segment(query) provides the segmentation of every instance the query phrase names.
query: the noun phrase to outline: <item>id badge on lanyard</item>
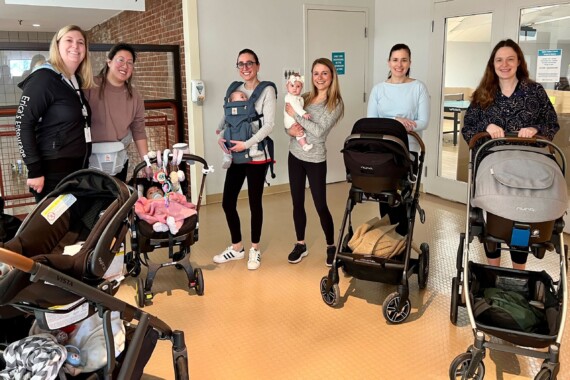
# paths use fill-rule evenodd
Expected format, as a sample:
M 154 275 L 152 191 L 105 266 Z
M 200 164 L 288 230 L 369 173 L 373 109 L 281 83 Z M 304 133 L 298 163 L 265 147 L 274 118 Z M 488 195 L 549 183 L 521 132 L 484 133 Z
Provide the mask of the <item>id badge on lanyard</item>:
M 71 78 L 71 81 L 69 81 L 72 87 L 76 92 L 79 98 L 80 102 L 82 106 L 82 114 L 85 120 L 84 134 L 86 143 L 90 143 L 92 140 L 90 130 L 90 128 L 87 122 L 88 113 L 85 105 L 81 96 L 79 85 L 75 76 L 74 74 Z

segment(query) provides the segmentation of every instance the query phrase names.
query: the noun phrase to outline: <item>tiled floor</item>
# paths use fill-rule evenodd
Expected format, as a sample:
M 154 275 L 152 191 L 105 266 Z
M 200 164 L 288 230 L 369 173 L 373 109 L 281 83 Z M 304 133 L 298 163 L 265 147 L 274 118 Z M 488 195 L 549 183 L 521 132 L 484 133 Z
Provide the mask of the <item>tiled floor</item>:
M 341 274 L 340 283 L 341 302 L 338 308 L 331 308 L 322 301 L 319 289 L 320 279 L 326 275 L 324 238 L 308 193 L 307 198 L 309 225 L 306 238 L 310 254 L 300 264 L 290 265 L 286 260 L 295 239 L 292 222 L 290 194 L 284 193 L 264 197 L 265 219 L 262 244 L 262 265 L 258 271 L 247 271 L 246 259 L 216 266 L 211 259 L 229 244 L 229 235 L 220 204 L 207 205 L 201 209 L 200 240 L 192 247 L 191 262 L 204 271 L 205 295 L 201 297 L 186 289 L 185 273 L 169 267 L 158 272 L 154 287 L 155 294 L 154 303 L 144 309 L 164 320 L 174 328 L 185 330 L 189 354 L 190 376 L 196 379 L 447 379 L 450 362 L 474 341 L 465 309 L 460 307 L 458 325 L 454 326 L 449 320 L 451 278 L 454 274 L 459 233 L 465 229 L 465 206 L 445 201 L 432 196 L 422 195 L 421 204 L 426 212 L 426 224 L 416 223 L 414 238 L 416 243 L 428 242 L 430 246 L 430 271 L 427 289 L 419 291 L 415 274 L 410 279 L 411 316 L 401 325 L 388 325 L 382 314 L 382 301 L 396 288 L 391 285 L 354 279 Z M 510 354 L 487 351 L 485 379 L 533 379 L 540 366 L 540 361 Z M 174 379 L 169 343 L 160 341 L 145 371 L 145 379 Z M 328 186 L 328 196 L 337 230 L 340 226 L 348 191 L 347 183 Z M 358 204 L 353 212 L 353 225 L 357 226 L 377 214 L 377 204 Z M 549 254 L 543 260 L 529 259 L 529 269 L 545 268 L 558 279 L 558 255 Z M 559 379 L 570 379 L 570 357 L 565 350 L 570 341 L 566 336 L 562 348 L 562 369 Z M 119 291 L 119 297 L 134 303 L 134 280 L 128 278 Z M 246 201 L 239 202 L 244 236 L 249 236 L 249 217 Z M 474 244 L 471 253 L 474 260 L 482 260 L 481 248 Z M 163 254 L 159 252 L 152 255 L 157 259 Z

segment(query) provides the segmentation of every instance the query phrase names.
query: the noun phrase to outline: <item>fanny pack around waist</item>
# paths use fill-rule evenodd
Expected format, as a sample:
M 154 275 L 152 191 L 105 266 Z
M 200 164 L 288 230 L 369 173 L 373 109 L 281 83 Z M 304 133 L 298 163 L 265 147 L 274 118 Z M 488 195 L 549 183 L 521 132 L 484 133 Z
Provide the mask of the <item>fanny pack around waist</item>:
M 128 154 L 126 146 L 121 142 L 101 142 L 101 143 L 92 143 L 92 152 L 89 163 L 89 167 L 100 170 L 112 176 L 113 176 L 122 171 L 125 163 L 128 159 Z

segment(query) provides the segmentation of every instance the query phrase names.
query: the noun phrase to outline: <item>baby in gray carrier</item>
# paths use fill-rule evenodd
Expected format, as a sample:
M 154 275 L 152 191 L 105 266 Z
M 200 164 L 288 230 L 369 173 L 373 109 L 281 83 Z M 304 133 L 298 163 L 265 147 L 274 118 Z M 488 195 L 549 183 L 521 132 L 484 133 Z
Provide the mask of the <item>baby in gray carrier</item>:
M 227 120 L 234 118 L 239 124 L 241 117 L 236 113 L 232 114 L 226 116 L 226 123 L 220 125 L 216 131 L 216 134 L 220 134 L 223 136 L 218 142 L 223 152 L 222 169 L 228 169 L 233 161 L 231 152 L 228 148 L 231 144 L 225 133 L 229 128 L 228 124 L 232 124 L 233 120 Z M 248 102 L 248 97 L 244 92 L 235 90 L 231 93 L 228 100 L 228 103 L 236 103 L 239 107 L 240 103 Z M 249 157 L 256 157 L 262 155 L 264 152 L 258 149 L 258 144 L 254 144 L 249 149 Z M 247 126 L 245 126 L 243 133 L 244 141 L 251 137 L 251 133 L 247 133 Z M 251 131 L 251 127 L 248 128 Z

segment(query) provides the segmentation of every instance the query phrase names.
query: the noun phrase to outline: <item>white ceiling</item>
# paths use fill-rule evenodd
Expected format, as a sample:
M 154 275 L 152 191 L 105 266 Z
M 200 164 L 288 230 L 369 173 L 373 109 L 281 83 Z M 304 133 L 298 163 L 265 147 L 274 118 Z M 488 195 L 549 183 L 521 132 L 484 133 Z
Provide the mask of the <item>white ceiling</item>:
M 112 10 L 108 9 L 76 8 L 53 6 L 8 5 L 6 4 L 4 0 L 0 0 L 0 31 L 22 31 L 55 32 L 65 25 L 72 24 L 79 25 L 83 30 L 88 30 L 120 13 L 125 8 Z M 40 27 L 32 27 L 35 23 L 40 24 Z M 116 0 L 118 4 L 122 0 Z

